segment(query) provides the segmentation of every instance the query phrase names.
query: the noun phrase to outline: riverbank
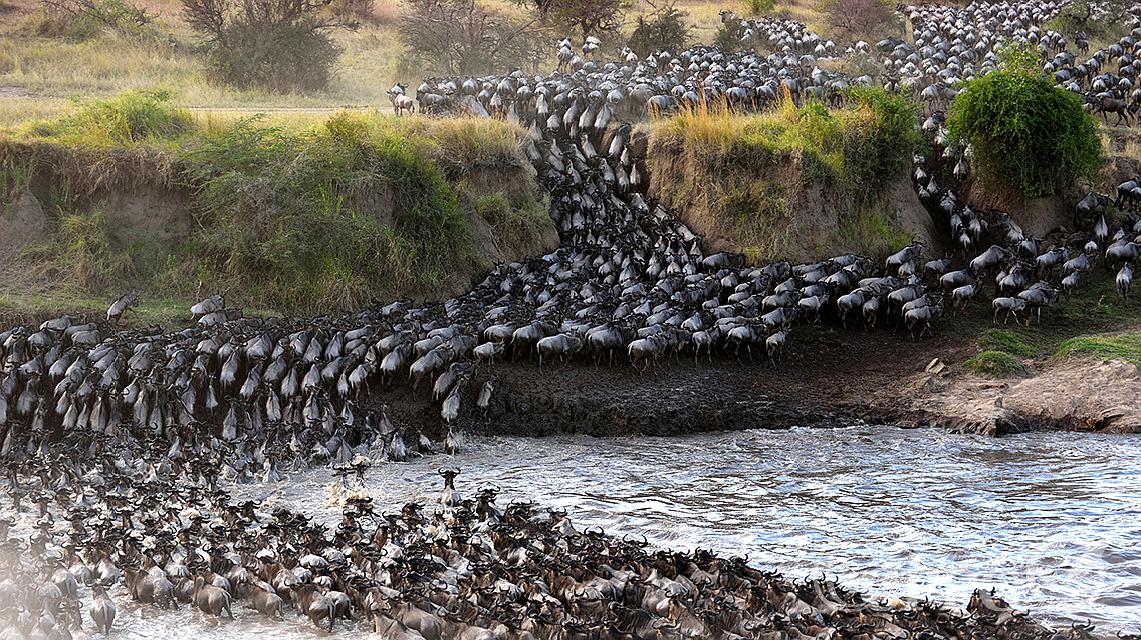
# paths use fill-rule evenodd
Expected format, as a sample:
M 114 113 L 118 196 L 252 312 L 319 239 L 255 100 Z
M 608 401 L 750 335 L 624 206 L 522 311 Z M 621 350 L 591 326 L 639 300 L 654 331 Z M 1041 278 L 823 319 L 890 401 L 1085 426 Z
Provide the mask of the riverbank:
M 540 437 L 572 433 L 604 437 L 632 435 L 670 436 L 717 430 L 784 429 L 796 426 L 845 426 L 860 422 L 936 428 L 995 436 L 1034 430 L 1069 430 L 1114 433 L 1141 433 L 1141 400 L 1135 392 L 1141 382 L 1141 319 L 1134 306 L 1112 299 L 1112 284 L 1105 278 L 1092 280 L 1081 295 L 1045 314 L 1040 327 L 995 327 L 989 309 L 979 304 L 937 327 L 933 336 L 911 341 L 904 333 L 817 326 L 803 327 L 778 364 L 758 354 L 754 362 L 725 353 L 693 362 L 692 355 L 662 362 L 641 374 L 622 357 L 596 365 L 587 356 L 569 363 L 549 362 L 541 367 L 525 359 L 480 366 L 472 381 L 457 424 L 461 430 L 483 434 Z M 443 428 L 438 406 L 401 384 L 390 390 L 373 387 L 371 401 L 386 403 L 394 421 L 435 436 Z M 476 409 L 474 400 L 487 380 L 494 378 L 495 388 L 487 411 Z M 996 360 L 1015 363 L 1009 370 L 979 365 Z

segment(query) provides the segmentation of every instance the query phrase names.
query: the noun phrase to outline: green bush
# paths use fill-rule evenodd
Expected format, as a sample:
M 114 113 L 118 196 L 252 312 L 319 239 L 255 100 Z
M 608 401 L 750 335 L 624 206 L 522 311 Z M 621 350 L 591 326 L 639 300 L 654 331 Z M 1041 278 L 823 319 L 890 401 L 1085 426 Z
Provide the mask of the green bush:
M 744 48 L 746 43 L 741 42 L 744 32 L 739 22 L 734 22 L 727 24 L 722 24 L 718 29 L 712 44 L 727 53 L 733 53 L 739 51 Z
M 203 37 L 202 44 L 211 74 L 224 83 L 240 87 L 257 87 L 277 92 L 322 90 L 327 86 L 341 49 L 332 41 L 329 31 L 341 27 L 356 28 L 357 24 L 326 17 L 325 10 L 328 3 L 323 0 L 182 0 L 184 18 L 193 30 Z
M 755 16 L 772 12 L 775 6 L 775 0 L 745 0 L 746 7 L 749 14 Z
M 293 135 L 246 120 L 220 133 L 207 136 L 184 154 L 191 184 L 198 185 L 194 201 L 206 226 L 196 237 L 196 253 L 222 266 L 229 277 L 261 285 L 267 304 L 289 308 L 352 307 L 377 290 L 424 290 L 439 286 L 451 269 L 461 269 L 472 258 L 471 233 L 456 196 L 438 167 L 414 140 L 396 130 L 375 129 L 361 116 L 341 114 L 330 119 L 322 129 Z M 387 222 L 369 210 L 369 200 L 378 194 L 387 194 L 395 218 Z
M 238 87 L 256 87 L 278 92 L 323 90 L 331 78 L 332 68 L 341 52 L 328 35 L 303 24 L 254 20 L 228 26 L 226 41 L 210 49 L 207 59 L 211 71 L 221 82 Z
M 1133 3 L 1122 0 L 1096 1 L 1088 0 L 1074 0 L 1065 5 L 1056 17 L 1044 26 L 1059 31 L 1072 39 L 1079 32 L 1085 33 L 1090 40 L 1110 41 L 1116 40 L 1130 31 L 1130 9 Z M 1071 49 L 1075 48 L 1071 43 Z
M 1052 194 L 1080 180 L 1096 180 L 1103 159 L 1097 124 L 1084 112 L 1080 97 L 1062 88 L 1057 88 L 1037 70 L 1037 58 L 1021 50 L 1007 51 L 999 69 L 967 83 L 951 105 L 948 124 L 952 142 L 959 144 L 969 143 L 973 146 L 975 169 L 985 184 L 1001 188 L 1014 188 L 1026 199 Z
M 677 52 L 684 48 L 689 40 L 692 27 L 687 21 L 689 14 L 676 8 L 670 1 L 658 7 L 648 16 L 638 16 L 636 26 L 627 44 L 635 53 L 642 57 L 659 50 Z
M 849 183 L 858 205 L 870 204 L 910 161 L 913 154 L 920 148 L 922 141 L 917 129 L 917 111 L 915 105 L 901 96 L 888 94 L 884 89 L 869 87 L 854 87 L 848 91 L 848 96 L 860 109 L 869 111 L 871 116 L 864 127 L 848 127 L 844 153 Z
M 42 12 L 32 24 L 32 33 L 47 37 L 64 37 L 80 40 L 92 39 L 106 30 L 124 36 L 149 36 L 154 34 L 152 24 L 156 16 L 150 13 L 146 7 L 139 6 L 128 0 L 42 0 Z

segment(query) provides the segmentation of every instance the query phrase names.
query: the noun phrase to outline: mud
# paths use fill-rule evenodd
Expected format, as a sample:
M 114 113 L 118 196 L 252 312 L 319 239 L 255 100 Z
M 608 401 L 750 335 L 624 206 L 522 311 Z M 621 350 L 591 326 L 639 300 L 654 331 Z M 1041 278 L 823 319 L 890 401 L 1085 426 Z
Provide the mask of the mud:
M 1141 433 L 1141 394 L 1121 392 L 1141 388 L 1141 374 L 1133 364 L 1077 358 L 1050 365 L 1037 375 L 1005 381 L 975 376 L 958 364 L 976 352 L 971 341 L 947 335 L 913 342 L 890 333 L 866 333 L 815 328 L 790 349 L 784 361 L 773 367 L 763 355 L 751 362 L 745 353 L 739 360 L 728 354 L 696 362 L 683 357 L 640 372 L 620 358 L 594 366 L 589 360 L 539 365 L 522 359 L 482 367 L 466 392 L 458 428 L 474 434 L 540 437 L 562 434 L 581 434 L 599 437 L 633 435 L 666 436 L 723 430 L 784 429 L 800 426 L 831 427 L 862 423 L 891 424 L 909 428 L 931 427 L 993 436 L 1030 431 L 1051 430 Z M 426 402 L 425 395 L 397 385 L 391 390 L 373 386 L 369 402 L 386 403 L 393 421 L 438 439 L 444 434 L 438 403 Z M 482 385 L 494 376 L 495 390 L 487 411 L 474 407 Z

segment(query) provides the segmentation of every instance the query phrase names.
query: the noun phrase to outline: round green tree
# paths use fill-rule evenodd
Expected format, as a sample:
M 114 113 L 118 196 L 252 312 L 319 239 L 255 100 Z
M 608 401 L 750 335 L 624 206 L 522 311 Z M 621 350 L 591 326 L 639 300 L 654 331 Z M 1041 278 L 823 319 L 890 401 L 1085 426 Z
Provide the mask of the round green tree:
M 1005 52 L 1002 64 L 995 71 L 967 83 L 952 103 L 947 122 L 952 141 L 961 144 L 968 142 L 973 145 L 975 170 L 985 185 L 1020 191 L 1026 199 L 1053 194 L 1082 179 L 1095 181 L 1103 159 L 1097 124 L 1083 109 L 1080 98 L 1066 89 L 1054 86 L 1037 68 L 1037 56 L 1032 52 L 1015 50 Z

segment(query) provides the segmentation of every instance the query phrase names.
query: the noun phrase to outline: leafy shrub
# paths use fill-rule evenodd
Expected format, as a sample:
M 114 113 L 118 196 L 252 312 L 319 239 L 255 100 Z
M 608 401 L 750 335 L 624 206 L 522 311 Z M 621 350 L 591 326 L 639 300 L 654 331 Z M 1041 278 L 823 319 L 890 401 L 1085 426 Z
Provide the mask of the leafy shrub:
M 332 30 L 341 27 L 355 28 L 356 24 L 326 17 L 324 0 L 182 0 L 184 17 L 193 29 L 203 37 L 203 45 L 211 74 L 222 82 L 240 87 L 255 87 L 278 92 L 319 90 L 326 87 L 340 51 L 328 34 Z
M 1025 199 L 1052 194 L 1080 180 L 1096 180 L 1103 158 L 1096 122 L 1083 110 L 1080 98 L 1071 92 L 1055 86 L 1031 65 L 1025 53 L 1015 50 L 1006 53 L 999 69 L 969 82 L 952 102 L 948 123 L 952 141 L 958 144 L 970 143 L 974 149 L 975 166 L 980 178 L 990 185 L 1017 189 Z
M 339 20 L 347 23 L 352 21 L 367 22 L 378 22 L 378 17 L 375 10 L 375 0 L 331 0 L 328 11 Z
M 628 47 L 641 57 L 645 56 L 655 51 L 667 51 L 676 52 L 684 49 L 688 42 L 693 27 L 687 23 L 688 13 L 678 9 L 669 1 L 654 9 L 649 16 L 638 16 L 636 23 L 636 27 L 628 41 Z
M 144 7 L 140 7 L 129 0 L 42 0 L 42 14 L 33 28 L 37 35 L 52 37 L 69 37 L 82 40 L 94 37 L 104 30 L 109 30 L 122 35 L 143 35 L 148 33 L 155 16 Z
M 849 126 L 847 130 L 853 134 L 846 137 L 844 153 L 848 179 L 858 204 L 870 203 L 909 161 L 922 142 L 916 127 L 917 112 L 915 106 L 902 96 L 889 94 L 880 88 L 856 87 L 849 90 L 848 96 L 857 106 L 857 117 L 866 118 L 862 126 Z
M 746 44 L 740 39 L 744 36 L 744 31 L 740 26 L 739 21 L 727 24 L 722 24 L 718 29 L 712 44 L 727 53 L 733 53 L 739 51 L 744 48 Z
M 565 0 L 559 2 L 555 2 L 550 11 L 550 16 L 555 24 L 578 32 L 585 38 L 592 35 L 604 39 L 614 37 L 622 25 L 627 3 L 623 0 Z
M 1047 23 L 1046 27 L 1057 30 L 1070 37 L 1083 32 L 1089 39 L 1102 40 L 1115 40 L 1128 33 L 1133 3 L 1125 0 L 1103 0 L 1099 1 L 1083 0 L 1074 0 L 1065 5 L 1054 19 Z
M 894 31 L 898 31 L 899 19 L 894 9 L 894 4 L 888 0 L 819 0 L 817 8 L 824 16 L 826 23 L 847 39 L 866 38 L 877 38 Z

